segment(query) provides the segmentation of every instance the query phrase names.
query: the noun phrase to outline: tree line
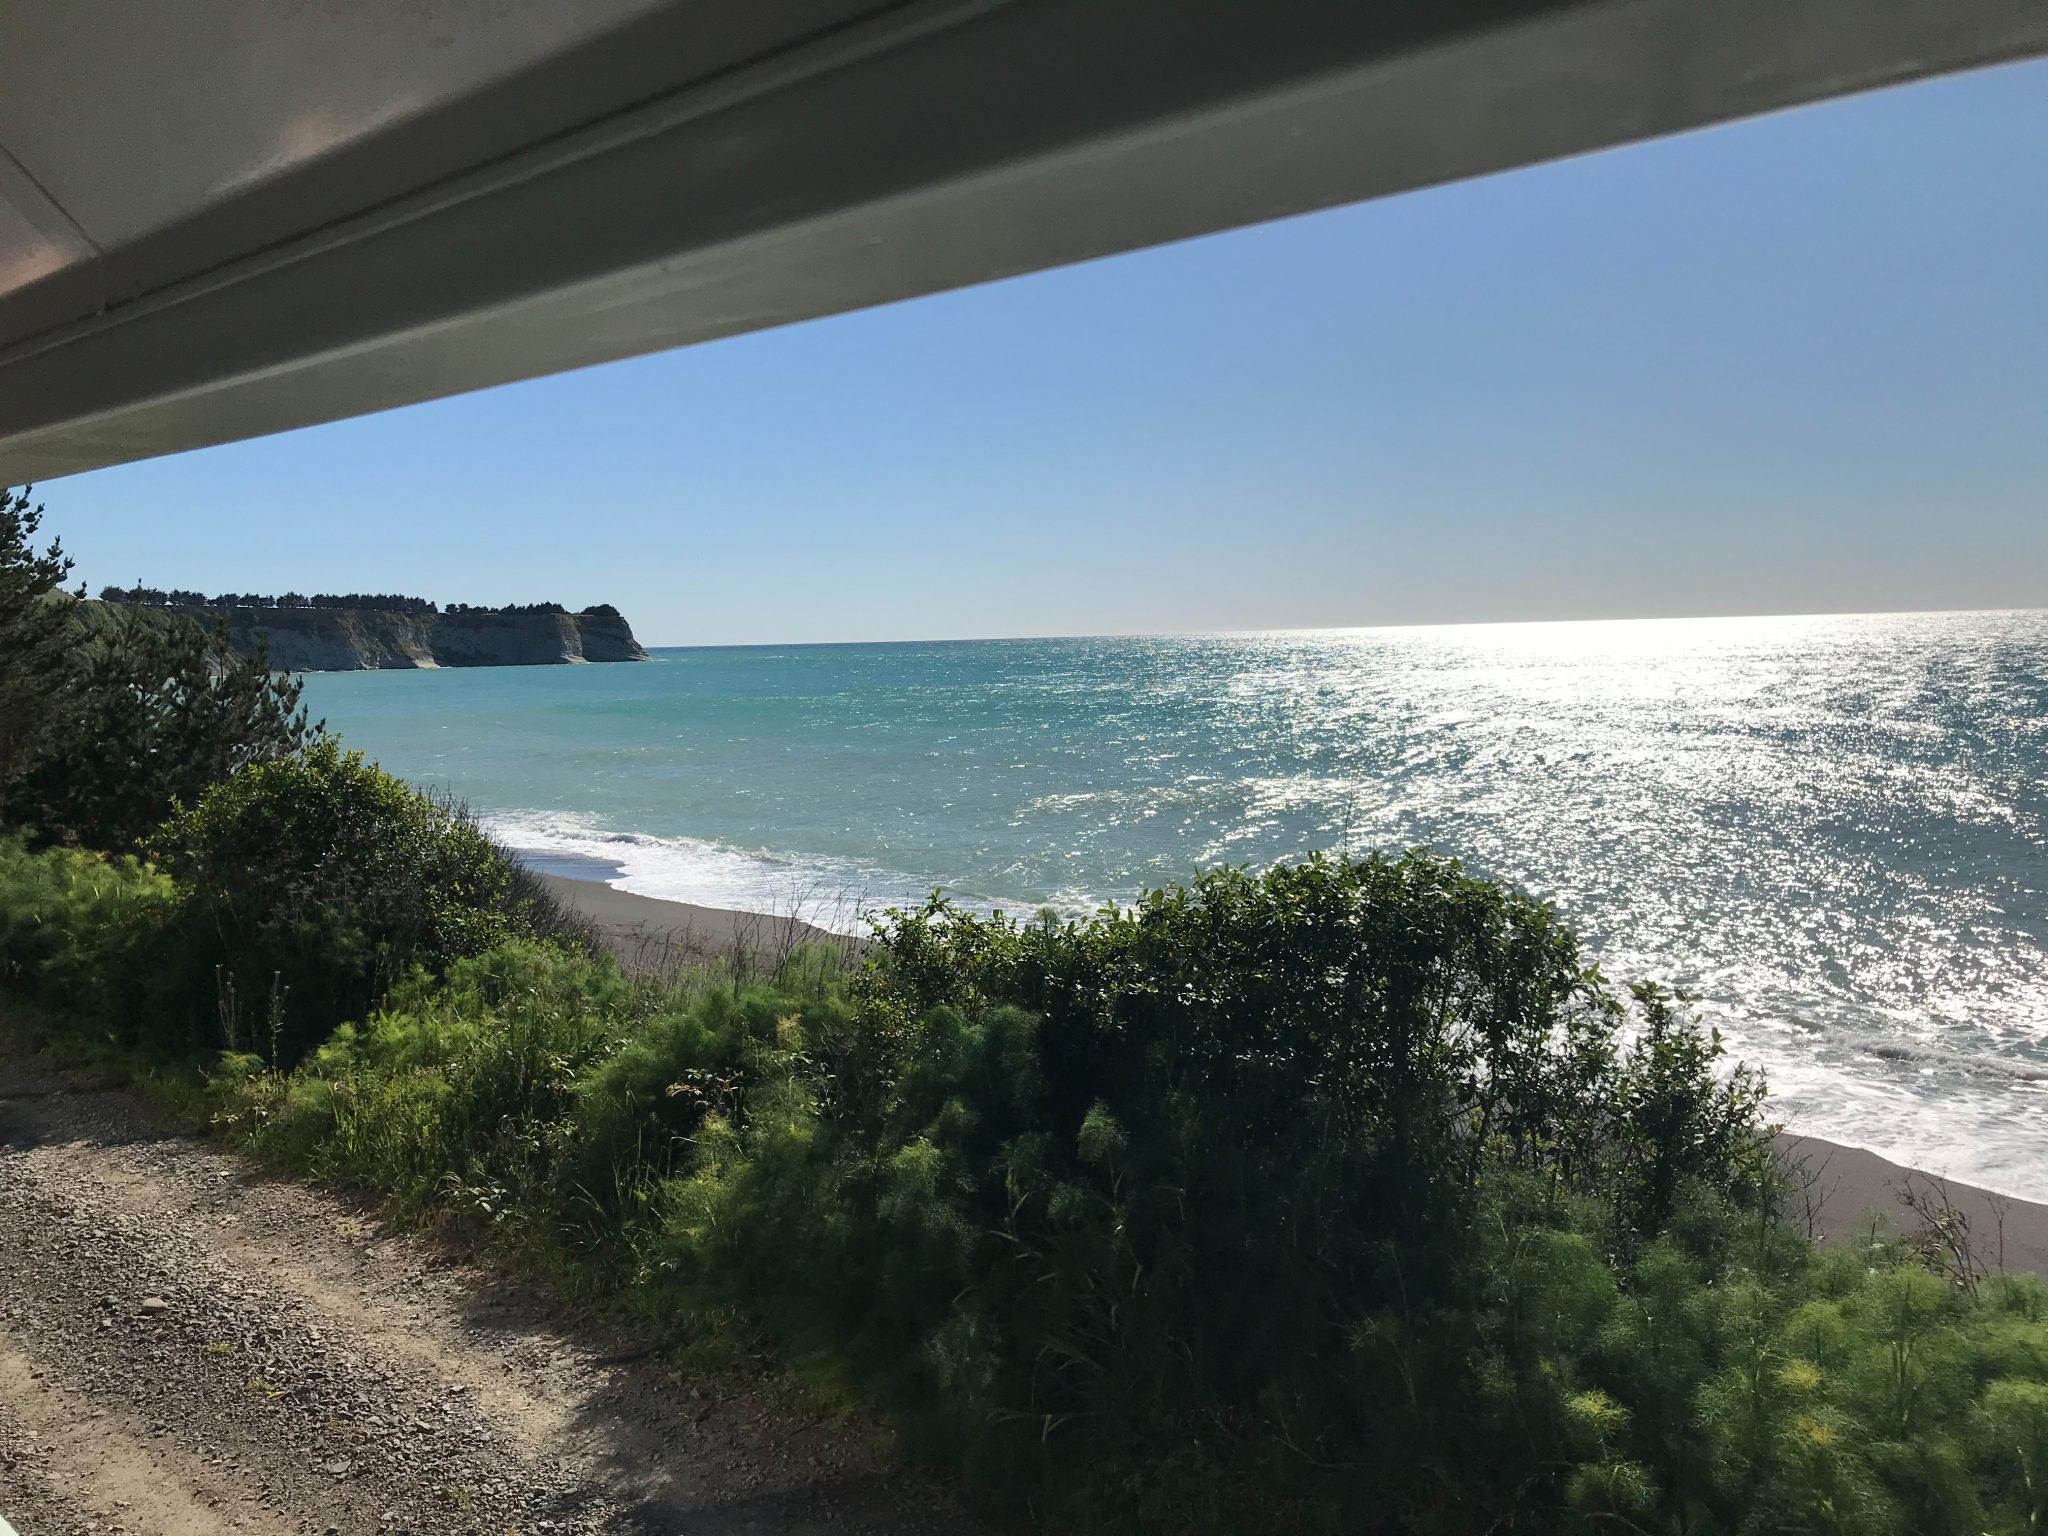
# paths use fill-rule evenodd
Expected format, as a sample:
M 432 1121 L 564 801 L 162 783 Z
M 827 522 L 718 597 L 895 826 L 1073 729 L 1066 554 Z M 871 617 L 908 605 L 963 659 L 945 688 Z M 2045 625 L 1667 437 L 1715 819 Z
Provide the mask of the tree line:
M 495 605 L 456 603 L 441 605 L 429 599 L 402 594 L 324 593 L 309 595 L 290 592 L 279 594 L 223 593 L 210 596 L 194 590 L 153 588 L 139 583 L 131 587 L 103 586 L 98 595 L 103 602 L 140 607 L 228 610 L 243 608 L 280 609 L 353 610 L 433 614 L 487 615 L 565 614 L 570 611 L 558 602 Z M 618 609 L 606 603 L 581 610 L 587 616 L 617 617 Z

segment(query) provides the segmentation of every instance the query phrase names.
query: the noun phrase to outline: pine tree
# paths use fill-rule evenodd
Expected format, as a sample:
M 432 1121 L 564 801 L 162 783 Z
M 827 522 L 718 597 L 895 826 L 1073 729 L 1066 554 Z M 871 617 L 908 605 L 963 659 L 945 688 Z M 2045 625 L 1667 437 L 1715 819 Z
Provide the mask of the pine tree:
M 30 502 L 31 486 L 18 491 L 0 487 L 0 785 L 11 779 L 49 737 L 66 705 L 64 682 L 76 635 L 71 596 L 62 590 L 73 564 L 56 541 L 40 552 L 35 546 L 45 509 Z

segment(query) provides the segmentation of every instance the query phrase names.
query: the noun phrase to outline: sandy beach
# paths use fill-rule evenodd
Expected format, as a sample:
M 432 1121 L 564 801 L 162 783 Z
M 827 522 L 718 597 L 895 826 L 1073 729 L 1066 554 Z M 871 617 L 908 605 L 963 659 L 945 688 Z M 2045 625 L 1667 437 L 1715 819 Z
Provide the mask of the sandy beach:
M 770 968 L 805 942 L 852 948 L 859 941 L 790 916 L 775 916 L 658 899 L 619 890 L 605 883 L 536 870 L 538 876 L 556 898 L 592 924 L 605 944 L 629 970 L 669 972 L 690 964 L 718 962 L 744 969 Z
M 1908 1168 L 1867 1151 L 1788 1133 L 1779 1138 L 1780 1144 L 1807 1172 L 1817 1235 L 1831 1244 L 1867 1241 L 1872 1215 L 1884 1216 L 1898 1229 L 1915 1229 L 1922 1223 L 1903 1203 L 1909 1193 L 1938 1207 L 1946 1205 L 1967 1221 L 1970 1245 L 1980 1264 L 1987 1270 L 2029 1271 L 2048 1277 L 2048 1205 L 1993 1194 L 1973 1186 Z
M 2048 1277 L 2048 1205 L 2012 1199 L 1904 1167 L 1865 1150 L 1787 1133 L 1779 1143 L 1805 1170 L 1815 1232 L 1829 1243 L 1866 1241 L 1874 1215 L 1903 1230 L 1920 1224 L 1901 1198 L 1909 1191 L 1939 1195 L 1967 1220 L 1971 1244 L 1984 1267 L 2028 1270 Z M 811 941 L 845 945 L 857 942 L 796 919 L 662 900 L 619 890 L 601 882 L 542 872 L 541 877 L 557 898 L 592 922 L 608 946 L 630 968 L 672 970 L 688 963 L 740 961 L 771 964 L 798 944 Z

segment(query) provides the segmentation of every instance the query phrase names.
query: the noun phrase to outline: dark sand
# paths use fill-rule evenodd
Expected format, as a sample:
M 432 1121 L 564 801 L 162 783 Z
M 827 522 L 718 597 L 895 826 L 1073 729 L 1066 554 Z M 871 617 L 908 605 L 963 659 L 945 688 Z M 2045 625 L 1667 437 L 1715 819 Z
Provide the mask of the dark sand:
M 1917 1229 L 1922 1222 L 1900 1202 L 1907 1190 L 1946 1199 L 1967 1218 L 1971 1244 L 1984 1267 L 2030 1270 L 2048 1277 L 2048 1206 L 2004 1197 L 1908 1169 L 1869 1152 L 1812 1138 L 1787 1135 L 1779 1143 L 1806 1171 L 1807 1196 L 1797 1202 L 1802 1219 L 1810 1202 L 1815 1235 L 1833 1244 L 1868 1240 L 1872 1216 L 1882 1216 L 1895 1231 Z M 775 917 L 655 899 L 618 890 L 594 880 L 544 873 L 540 876 L 560 900 L 590 920 L 623 964 L 638 970 L 672 971 L 690 963 L 739 961 L 752 966 L 769 965 L 800 943 L 816 941 L 851 947 L 858 942 L 790 917 Z
M 1789 1134 L 1780 1138 L 1780 1145 L 1805 1168 L 1817 1235 L 1831 1244 L 1868 1241 L 1871 1216 L 1882 1215 L 1895 1231 L 1919 1229 L 1923 1221 L 1903 1205 L 1902 1196 L 1909 1191 L 1939 1207 L 1945 1202 L 1967 1220 L 1970 1245 L 1984 1269 L 2027 1270 L 2048 1277 L 2048 1206 L 1988 1193 L 1976 1187 L 1903 1167 L 1868 1151 Z
M 606 884 L 535 870 L 555 898 L 590 922 L 606 945 L 630 971 L 667 973 L 691 964 L 718 962 L 750 969 L 771 968 L 798 945 L 815 942 L 850 950 L 859 942 L 787 915 L 780 917 L 657 899 L 618 890 Z

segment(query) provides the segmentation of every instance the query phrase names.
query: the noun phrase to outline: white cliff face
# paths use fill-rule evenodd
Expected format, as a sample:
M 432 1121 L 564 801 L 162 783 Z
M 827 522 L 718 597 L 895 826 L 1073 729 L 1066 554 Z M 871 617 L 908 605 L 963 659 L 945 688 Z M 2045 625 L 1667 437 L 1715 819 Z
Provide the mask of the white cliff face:
M 363 609 L 242 608 L 194 611 L 201 620 L 228 619 L 230 641 L 240 650 L 264 643 L 273 669 L 294 672 L 556 664 L 647 660 L 625 619 L 612 614 L 492 613 L 431 614 Z
M 647 659 L 623 618 L 569 614 L 427 614 L 309 609 L 305 610 L 251 610 L 235 612 L 230 636 L 238 647 L 266 639 L 273 667 L 291 671 L 560 664 Z
M 327 671 L 405 668 L 436 665 L 428 628 L 434 616 L 350 610 L 238 609 L 230 613 L 230 639 L 237 649 L 252 649 L 258 642 L 266 644 L 271 665 L 281 671 Z
M 585 614 L 574 616 L 580 640 L 582 659 L 595 663 L 648 660 L 648 654 L 634 635 L 629 624 L 623 616 L 614 614 Z

